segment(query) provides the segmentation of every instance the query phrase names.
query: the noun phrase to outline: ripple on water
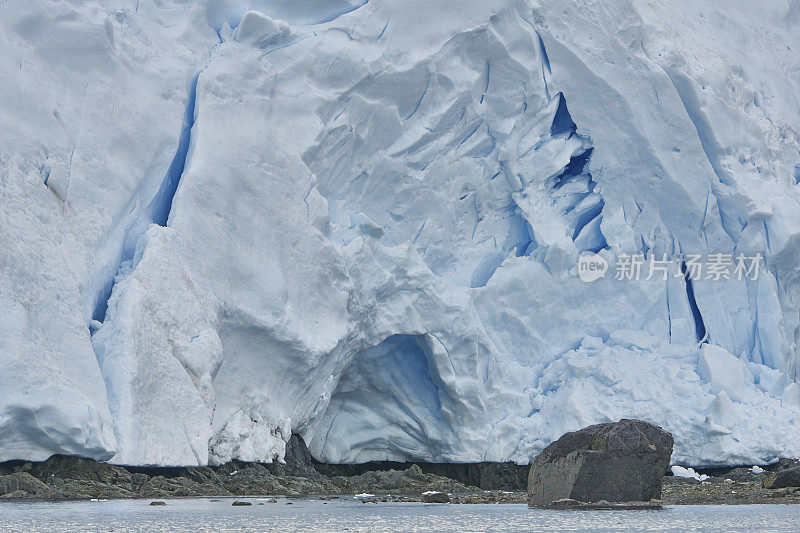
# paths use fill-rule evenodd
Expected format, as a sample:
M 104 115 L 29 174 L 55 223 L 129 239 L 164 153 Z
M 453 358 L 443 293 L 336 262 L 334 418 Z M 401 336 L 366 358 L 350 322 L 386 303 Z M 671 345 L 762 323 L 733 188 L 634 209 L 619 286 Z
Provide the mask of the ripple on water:
M 386 531 L 409 530 L 438 531 L 482 531 L 491 530 L 514 531 L 631 531 L 800 531 L 800 506 L 781 505 L 703 506 L 672 506 L 660 511 L 562 511 L 529 509 L 524 505 L 446 505 L 411 503 L 386 503 L 367 505 L 351 500 L 322 501 L 315 499 L 293 499 L 290 506 L 284 497 L 276 500 L 252 499 L 261 505 L 238 507 L 231 506 L 232 499 L 206 499 L 167 500 L 164 506 L 151 507 L 148 500 L 85 501 L 81 502 L 0 502 L 0 530 L 37 531 L 75 530 L 86 531 L 123 531 L 127 530 L 172 531 L 180 530 L 213 531 L 236 529 L 267 531 L 285 531 L 301 528 L 307 531 Z

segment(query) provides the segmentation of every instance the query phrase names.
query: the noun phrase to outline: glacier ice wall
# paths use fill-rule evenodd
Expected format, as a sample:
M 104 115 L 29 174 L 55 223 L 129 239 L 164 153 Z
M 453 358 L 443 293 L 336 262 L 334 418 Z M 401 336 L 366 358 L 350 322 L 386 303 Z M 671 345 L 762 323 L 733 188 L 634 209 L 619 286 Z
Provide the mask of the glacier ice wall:
M 316 458 L 332 462 L 397 460 L 526 462 L 564 431 L 623 417 L 643 418 L 666 427 L 676 438 L 674 461 L 699 465 L 765 462 L 780 456 L 800 456 L 800 101 L 800 4 L 778 1 L 756 6 L 742 0 L 690 2 L 511 0 L 448 2 L 228 0 L 198 2 L 97 0 L 78 3 L 8 0 L 0 9 L 0 459 L 38 459 L 63 452 L 126 464 L 188 465 L 243 460 L 280 461 L 291 432 L 303 434 Z M 688 280 L 674 264 L 668 279 L 579 281 L 575 268 L 581 252 L 595 252 L 611 262 L 625 254 L 764 253 L 758 280 Z

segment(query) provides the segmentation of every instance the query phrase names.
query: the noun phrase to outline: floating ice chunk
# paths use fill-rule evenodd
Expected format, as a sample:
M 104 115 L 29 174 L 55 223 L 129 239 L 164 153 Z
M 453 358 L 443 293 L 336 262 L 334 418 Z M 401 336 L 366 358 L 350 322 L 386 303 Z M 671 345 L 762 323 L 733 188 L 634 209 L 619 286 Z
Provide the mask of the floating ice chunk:
M 710 384 L 712 392 L 717 394 L 725 390 L 731 398 L 738 399 L 747 386 L 753 382 L 753 377 L 747 368 L 746 364 L 723 348 L 714 345 L 706 344 L 701 348 L 698 363 L 698 373 L 704 381 Z
M 757 474 L 765 472 L 763 471 L 765 470 L 757 465 L 753 465 L 750 470 L 754 473 Z
M 700 481 L 705 481 L 709 476 L 704 474 L 700 474 L 696 472 L 693 468 L 687 468 L 677 465 L 673 465 L 671 468 L 673 475 L 677 477 L 688 478 L 694 479 Z
M 376 496 L 374 494 L 366 493 L 359 493 L 354 496 L 355 499 L 360 499 L 372 497 Z

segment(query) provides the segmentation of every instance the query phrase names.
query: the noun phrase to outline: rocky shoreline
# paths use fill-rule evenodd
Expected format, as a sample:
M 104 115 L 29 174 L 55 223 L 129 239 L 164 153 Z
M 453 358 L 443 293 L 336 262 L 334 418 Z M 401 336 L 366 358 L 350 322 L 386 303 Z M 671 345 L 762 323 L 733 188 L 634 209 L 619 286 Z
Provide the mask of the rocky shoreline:
M 56 455 L 43 462 L 12 461 L 0 464 L 0 500 L 11 501 L 30 500 L 159 499 L 195 497 L 224 498 L 259 496 L 313 497 L 326 500 L 358 497 L 363 503 L 400 502 L 472 503 L 526 503 L 524 481 L 528 468 L 505 464 L 451 465 L 386 463 L 344 466 L 319 464 L 308 453 L 302 441 L 294 440 L 289 448 L 286 464 L 263 464 L 234 461 L 217 467 L 122 467 L 76 457 Z M 751 504 L 800 503 L 800 487 L 765 488 L 776 473 L 789 472 L 800 465 L 797 461 L 783 460 L 758 473 L 744 467 L 711 471 L 704 481 L 667 475 L 664 479 L 661 503 L 665 505 L 708 504 Z
M 702 481 L 694 479 L 671 476 L 665 476 L 662 491 L 662 501 L 666 504 L 696 504 L 700 505 L 727 504 L 776 504 L 781 503 L 796 504 L 800 503 L 800 487 L 792 487 L 776 486 L 772 483 L 776 475 L 794 471 L 800 467 L 800 460 L 781 459 L 778 463 L 765 467 L 763 472 L 753 472 L 750 468 L 744 467 L 707 471 L 708 478 Z

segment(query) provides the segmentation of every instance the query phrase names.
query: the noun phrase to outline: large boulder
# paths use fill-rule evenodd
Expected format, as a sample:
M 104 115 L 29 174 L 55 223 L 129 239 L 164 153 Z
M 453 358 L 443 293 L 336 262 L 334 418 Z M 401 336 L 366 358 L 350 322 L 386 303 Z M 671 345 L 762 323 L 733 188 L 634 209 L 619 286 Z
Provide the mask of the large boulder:
M 615 423 L 599 424 L 566 434 L 545 448 L 537 457 L 531 467 L 528 482 L 528 502 L 530 506 L 547 507 L 559 500 L 569 499 L 584 502 L 622 502 L 647 501 L 660 498 L 663 478 L 667 470 L 673 446 L 673 437 L 658 426 L 643 421 L 623 419 Z

